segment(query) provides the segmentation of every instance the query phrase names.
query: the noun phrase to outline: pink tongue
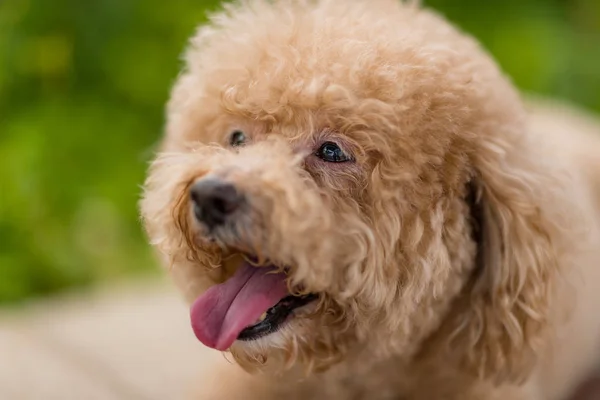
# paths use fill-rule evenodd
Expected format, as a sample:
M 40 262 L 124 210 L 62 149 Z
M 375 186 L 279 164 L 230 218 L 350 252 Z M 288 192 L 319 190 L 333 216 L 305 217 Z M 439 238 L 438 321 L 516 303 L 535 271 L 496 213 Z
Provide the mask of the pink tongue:
M 276 273 L 274 268 L 268 267 L 254 267 L 245 261 L 238 269 L 234 275 L 225 282 L 210 288 L 204 294 L 197 298 L 191 308 L 191 319 L 192 327 L 197 338 L 206 346 L 222 351 L 230 347 L 244 328 L 255 323 L 264 312 L 288 295 L 287 286 L 285 280 L 286 276 L 282 273 Z

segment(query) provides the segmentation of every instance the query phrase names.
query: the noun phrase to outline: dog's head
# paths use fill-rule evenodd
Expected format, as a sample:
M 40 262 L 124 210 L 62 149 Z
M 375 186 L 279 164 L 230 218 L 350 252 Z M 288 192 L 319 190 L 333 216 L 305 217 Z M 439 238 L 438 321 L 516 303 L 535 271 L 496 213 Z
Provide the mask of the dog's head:
M 413 357 L 424 340 L 445 329 L 444 342 L 467 369 L 498 377 L 522 375 L 534 359 L 536 342 L 548 324 L 549 299 L 558 256 L 554 241 L 558 220 L 536 200 L 542 196 L 557 196 L 558 190 L 524 132 L 523 111 L 515 91 L 477 44 L 433 14 L 395 1 L 260 1 L 228 7 L 195 35 L 186 57 L 186 67 L 175 86 L 168 109 L 168 126 L 161 153 L 151 167 L 141 208 L 149 235 L 192 304 L 191 320 L 197 337 L 208 346 L 221 350 L 229 349 L 243 366 L 298 364 L 315 368 L 327 366 L 368 345 L 370 353 Z

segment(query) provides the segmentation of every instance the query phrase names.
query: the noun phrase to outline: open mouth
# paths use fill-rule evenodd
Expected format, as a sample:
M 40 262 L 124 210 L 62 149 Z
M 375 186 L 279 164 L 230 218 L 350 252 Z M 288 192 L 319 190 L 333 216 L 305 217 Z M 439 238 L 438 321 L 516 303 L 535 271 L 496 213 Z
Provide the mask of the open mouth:
M 303 306 L 318 298 L 313 294 L 302 296 L 303 297 L 292 296 L 288 296 L 279 301 L 276 305 L 270 308 L 265 313 L 264 312 L 256 323 L 243 329 L 236 339 L 245 341 L 254 340 L 277 331 L 283 324 L 294 310 Z
M 221 284 L 213 286 L 195 300 L 190 312 L 192 327 L 197 338 L 208 347 L 223 351 L 229 348 L 236 340 L 249 341 L 268 335 L 280 329 L 293 314 L 295 310 L 316 299 L 317 295 L 295 296 L 290 295 L 287 284 L 287 275 L 273 265 L 255 266 L 248 261 L 243 261 L 238 267 L 234 275 Z

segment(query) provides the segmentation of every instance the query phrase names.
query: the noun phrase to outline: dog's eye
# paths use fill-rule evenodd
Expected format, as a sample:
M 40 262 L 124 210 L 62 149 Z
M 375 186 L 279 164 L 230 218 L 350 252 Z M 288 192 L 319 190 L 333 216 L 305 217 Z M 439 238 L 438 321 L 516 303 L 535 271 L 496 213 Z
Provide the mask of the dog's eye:
M 318 150 L 316 155 L 323 160 L 329 162 L 334 162 L 336 163 L 350 161 L 352 158 L 345 154 L 341 148 L 336 144 L 332 142 L 325 142 Z
M 231 147 L 235 147 L 244 145 L 246 141 L 246 137 L 244 133 L 243 132 L 239 130 L 234 130 L 230 135 L 230 139 L 229 139 Z

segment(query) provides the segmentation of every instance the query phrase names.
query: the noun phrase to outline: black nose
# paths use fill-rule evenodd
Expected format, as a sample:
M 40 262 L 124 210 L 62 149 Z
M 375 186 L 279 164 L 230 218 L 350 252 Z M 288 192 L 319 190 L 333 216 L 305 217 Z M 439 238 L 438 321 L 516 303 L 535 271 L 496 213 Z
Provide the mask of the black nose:
M 190 188 L 190 194 L 194 207 L 194 213 L 197 219 L 211 229 L 224 223 L 228 217 L 238 209 L 243 199 L 236 189 L 234 185 L 214 178 L 207 178 L 197 182 Z

